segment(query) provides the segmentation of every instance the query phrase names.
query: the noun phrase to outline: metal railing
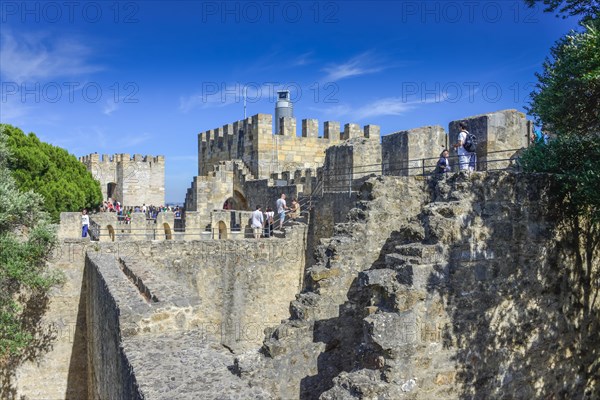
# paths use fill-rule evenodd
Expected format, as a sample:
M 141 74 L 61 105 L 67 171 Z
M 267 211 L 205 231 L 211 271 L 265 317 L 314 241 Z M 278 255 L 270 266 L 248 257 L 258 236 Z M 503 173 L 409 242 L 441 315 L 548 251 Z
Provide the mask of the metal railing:
M 382 175 L 389 176 L 441 176 L 459 171 L 460 161 L 460 156 L 454 155 L 448 157 L 451 168 L 451 172 L 436 172 L 439 157 L 424 158 L 407 160 L 393 163 L 383 163 L 356 165 L 351 168 L 331 168 L 323 167 L 320 184 L 324 185 L 324 190 L 328 192 L 357 192 L 353 188 L 353 184 L 369 175 L 376 176 Z M 521 149 L 510 149 L 489 152 L 476 160 L 475 171 L 493 171 L 514 168 L 520 172 L 519 153 Z M 511 156 L 499 156 L 503 153 Z

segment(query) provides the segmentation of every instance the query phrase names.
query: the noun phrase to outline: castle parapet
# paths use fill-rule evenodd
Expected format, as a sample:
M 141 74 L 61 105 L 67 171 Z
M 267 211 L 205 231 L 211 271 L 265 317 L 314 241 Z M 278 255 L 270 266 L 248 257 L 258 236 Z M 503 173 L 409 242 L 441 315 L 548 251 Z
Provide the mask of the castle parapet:
M 296 136 L 296 118 L 290 117 L 282 117 L 280 120 L 281 133 L 283 136 L 294 137 Z
M 302 137 L 318 137 L 318 120 L 316 119 L 303 119 L 302 122 Z
M 371 124 L 364 126 L 364 137 L 371 139 L 374 139 L 379 140 L 381 136 L 381 130 L 380 126 L 376 125 L 369 125 Z
M 324 133 L 323 137 L 326 139 L 334 140 L 338 140 L 341 138 L 340 123 L 336 121 L 325 121 L 324 124 Z
M 254 179 L 269 179 L 272 173 L 300 170 L 310 168 L 315 169 L 323 164 L 325 153 L 325 149 L 341 140 L 359 137 L 380 140 L 380 128 L 375 125 L 366 125 L 363 130 L 358 124 L 345 124 L 344 132 L 340 132 L 340 123 L 335 121 L 325 121 L 321 137 L 319 130 L 319 121 L 315 119 L 303 119 L 301 123 L 301 135 L 297 131 L 297 120 L 293 117 L 282 117 L 280 121 L 280 132 L 273 134 L 273 117 L 269 114 L 256 114 L 251 117 L 202 132 L 198 136 L 198 175 L 206 175 L 212 171 L 212 166 L 226 160 L 242 160 L 249 169 Z
M 344 140 L 355 138 L 364 136 L 363 135 L 363 133 L 358 124 L 352 123 L 348 123 L 344 125 L 344 131 L 343 131 L 341 139 Z
M 273 133 L 273 119 L 272 115 L 259 113 L 251 117 L 252 130 L 253 134 L 264 136 L 271 136 Z
M 164 204 L 164 170 L 165 158 L 161 155 L 157 156 L 136 154 L 132 156 L 128 153 L 110 155 L 106 154 L 100 155 L 95 153 L 78 158 L 99 182 L 104 199 L 119 200 L 123 206 L 132 206 L 144 204 L 150 204 L 159 205 Z

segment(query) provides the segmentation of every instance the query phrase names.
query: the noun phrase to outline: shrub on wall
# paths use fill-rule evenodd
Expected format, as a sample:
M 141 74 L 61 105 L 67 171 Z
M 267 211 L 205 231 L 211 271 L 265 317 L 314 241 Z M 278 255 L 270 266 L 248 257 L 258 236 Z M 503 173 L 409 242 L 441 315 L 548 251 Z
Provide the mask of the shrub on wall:
M 43 210 L 43 201 L 41 196 L 31 191 L 26 192 L 19 190 L 7 165 L 9 157 L 6 135 L 0 130 L 0 366 L 5 369 L 7 364 L 28 350 L 27 354 L 35 354 L 35 349 L 30 348 L 36 343 L 39 319 L 45 308 L 48 290 L 60 281 L 60 275 L 49 271 L 46 266 L 47 259 L 56 241 L 56 236 L 47 214 Z
M 522 161 L 525 171 L 534 172 L 543 172 L 555 174 L 556 178 L 561 184 L 556 194 L 560 200 L 568 214 L 575 215 L 590 216 L 595 223 L 600 223 L 600 168 L 598 164 L 600 157 L 600 136 L 559 136 L 545 145 L 541 143 L 531 147 L 523 154 Z

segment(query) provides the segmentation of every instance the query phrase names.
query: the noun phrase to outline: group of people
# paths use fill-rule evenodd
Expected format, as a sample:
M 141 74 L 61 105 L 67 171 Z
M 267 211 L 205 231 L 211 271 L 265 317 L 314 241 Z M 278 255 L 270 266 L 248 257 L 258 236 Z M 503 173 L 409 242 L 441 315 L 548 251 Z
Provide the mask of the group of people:
M 273 237 L 275 218 L 275 211 L 269 207 L 267 207 L 264 214 L 260 205 L 257 205 L 255 210 L 252 214 L 251 223 L 253 230 L 254 238 L 259 239 L 263 235 L 266 237 Z M 283 192 L 280 197 L 276 202 L 276 209 L 279 222 L 279 230 L 283 230 L 283 225 L 286 218 L 286 212 L 292 221 L 294 221 L 300 216 L 301 207 L 297 199 L 293 198 L 289 208 L 287 205 L 286 196 Z
M 467 130 L 467 124 L 464 122 L 460 122 L 459 125 L 460 130 L 457 142 L 452 145 L 457 150 L 458 156 L 459 170 L 471 172 L 476 169 L 477 158 L 476 153 L 477 140 L 476 136 L 471 133 Z M 436 172 L 440 174 L 451 172 L 451 168 L 449 160 L 449 153 L 448 149 L 444 149 L 441 153 L 438 161 L 436 165 Z M 541 144 L 542 145 L 547 145 L 550 139 L 550 135 L 544 128 L 541 131 L 537 130 L 531 133 L 529 140 L 531 145 Z
M 130 206 L 122 207 L 119 201 L 109 199 L 108 201 L 104 201 L 100 209 L 101 212 L 114 212 L 118 215 L 118 220 L 126 223 L 127 224 L 131 222 L 131 213 L 143 213 L 146 215 L 146 219 L 154 219 L 154 221 L 160 212 L 175 212 L 175 218 L 181 218 L 181 210 L 179 206 L 174 207 L 161 205 L 162 206 L 146 205 L 145 203 L 141 206 Z
M 472 134 L 468 132 L 466 123 L 460 121 L 459 126 L 460 130 L 457 142 L 452 145 L 457 150 L 458 156 L 459 170 L 471 172 L 475 170 L 476 166 L 477 158 L 475 150 L 476 146 L 476 138 Z M 441 153 L 438 161 L 436 165 L 436 172 L 441 174 L 451 172 L 451 168 L 449 160 L 449 153 L 448 149 L 444 149 Z
M 542 144 L 547 145 L 550 139 L 550 135 L 549 134 L 546 130 L 542 129 L 541 131 L 537 130 L 531 133 L 530 139 L 530 143 L 531 145 Z

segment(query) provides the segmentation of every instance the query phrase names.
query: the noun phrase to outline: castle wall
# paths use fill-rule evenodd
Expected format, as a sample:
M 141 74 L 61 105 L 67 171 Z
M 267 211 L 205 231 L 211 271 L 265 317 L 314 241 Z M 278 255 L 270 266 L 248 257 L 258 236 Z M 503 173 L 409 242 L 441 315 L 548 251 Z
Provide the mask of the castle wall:
M 211 211 L 223 209 L 224 202 L 234 194 L 234 179 L 233 172 L 223 169 L 206 176 L 195 176 L 186 198 L 184 206 L 186 213 L 186 230 L 189 228 L 195 231 L 202 231 L 211 221 Z M 194 220 L 187 221 L 187 215 L 188 211 L 195 212 Z
M 447 136 L 445 130 L 440 126 L 428 126 L 394 133 L 382 137 L 383 175 L 399 175 L 403 176 L 412 175 L 418 175 L 424 172 L 428 173 L 434 169 L 440 154 L 443 149 L 447 147 Z
M 99 181 L 103 197 L 103 199 L 109 199 L 108 186 L 109 183 L 117 183 L 118 180 L 117 175 L 117 164 L 112 158 L 107 155 L 100 155 L 95 153 L 79 158 L 79 159 L 91 173 L 94 178 Z
M 81 213 L 77 212 L 61 212 L 60 217 L 60 223 L 58 229 L 57 235 L 59 240 L 66 239 L 81 239 L 82 230 L 81 219 Z
M 382 167 L 382 151 L 378 136 L 370 138 L 355 137 L 338 145 L 330 147 L 326 150 L 326 156 L 322 171 L 323 177 L 323 190 L 327 192 L 335 192 L 354 191 L 359 189 L 361 184 L 368 176 L 377 175 L 381 175 Z
M 305 228 L 297 227 L 290 231 L 285 239 L 261 240 L 250 239 L 240 240 L 210 240 L 199 242 L 164 242 L 148 248 L 141 248 L 140 253 L 155 266 L 156 270 L 183 286 L 192 287 L 202 301 L 198 312 L 202 317 L 203 322 L 200 328 L 217 336 L 219 340 L 235 351 L 239 352 L 260 346 L 264 337 L 264 330 L 277 324 L 288 313 L 289 303 L 301 289 L 304 265 Z
M 164 156 L 144 156 L 137 154 L 132 157 L 126 154 L 105 155 L 91 154 L 80 158 L 80 160 L 100 183 L 104 199 L 110 198 L 121 202 L 121 206 L 140 206 L 144 204 L 159 206 L 165 204 L 165 183 Z
M 324 152 L 327 147 L 349 138 L 364 136 L 374 138 L 380 136 L 379 126 L 368 125 L 361 129 L 357 124 L 346 124 L 341 132 L 339 122 L 325 121 L 321 136 L 318 130 L 318 121 L 314 119 L 304 119 L 301 124 L 301 135 L 297 136 L 297 124 L 295 118 L 287 117 L 282 118 L 282 134 L 274 135 L 272 131 L 272 116 L 268 114 L 256 114 L 250 118 L 200 133 L 198 137 L 198 176 L 206 175 L 212 170 L 212 166 L 220 162 L 235 159 L 243 160 L 250 170 L 254 178 L 263 179 L 269 178 L 271 174 L 297 170 L 316 169 L 323 164 L 325 156 Z
M 246 198 L 248 199 L 248 203 L 251 208 L 255 209 L 256 205 L 261 205 L 264 212 L 267 207 L 271 207 L 276 213 L 276 201 L 281 197 L 281 193 L 285 193 L 287 197 L 287 204 L 290 205 L 292 198 L 298 198 L 298 186 L 294 185 L 274 186 L 268 186 L 266 180 L 258 180 L 254 181 L 246 182 L 245 189 Z
M 533 127 L 524 114 L 515 110 L 504 110 L 495 112 L 466 118 L 449 123 L 449 133 L 450 143 L 456 143 L 460 132 L 459 125 L 461 121 L 467 122 L 467 130 L 477 136 L 478 142 L 477 146 L 478 170 L 493 170 L 506 168 L 511 163 L 510 158 L 514 156 L 516 150 L 527 147 L 529 137 L 532 131 Z
M 89 398 L 94 400 L 111 399 L 119 400 L 132 399 L 144 399 L 144 395 L 139 392 L 132 367 L 122 347 L 122 329 L 126 327 L 121 325 L 121 309 L 126 303 L 145 310 L 150 306 L 139 296 L 133 296 L 126 281 L 114 258 L 110 255 L 95 255 L 86 258 L 86 282 L 88 286 L 88 291 L 86 301 L 86 309 L 88 352 Z
M 49 257 L 50 268 L 58 270 L 64 274 L 66 282 L 51 291 L 48 306 L 42 319 L 38 333 L 35 359 L 26 361 L 14 371 L 13 382 L 7 382 L 6 375 L 10 371 L 3 371 L 2 387 L 0 391 L 2 398 L 12 398 L 7 394 L 14 390 L 16 394 L 14 398 L 25 398 L 33 400 L 52 399 L 88 399 L 87 384 L 87 347 L 84 333 L 86 328 L 85 305 L 86 286 L 84 282 L 84 260 L 86 251 L 90 245 L 89 239 L 78 240 L 62 240 Z
M 206 176 L 212 169 L 213 165 L 218 164 L 222 161 L 227 161 L 235 159 L 239 159 L 250 163 L 254 150 L 252 132 L 252 118 L 248 118 L 244 120 L 237 121 L 231 124 L 227 124 L 219 128 L 209 130 L 198 134 L 198 176 Z

